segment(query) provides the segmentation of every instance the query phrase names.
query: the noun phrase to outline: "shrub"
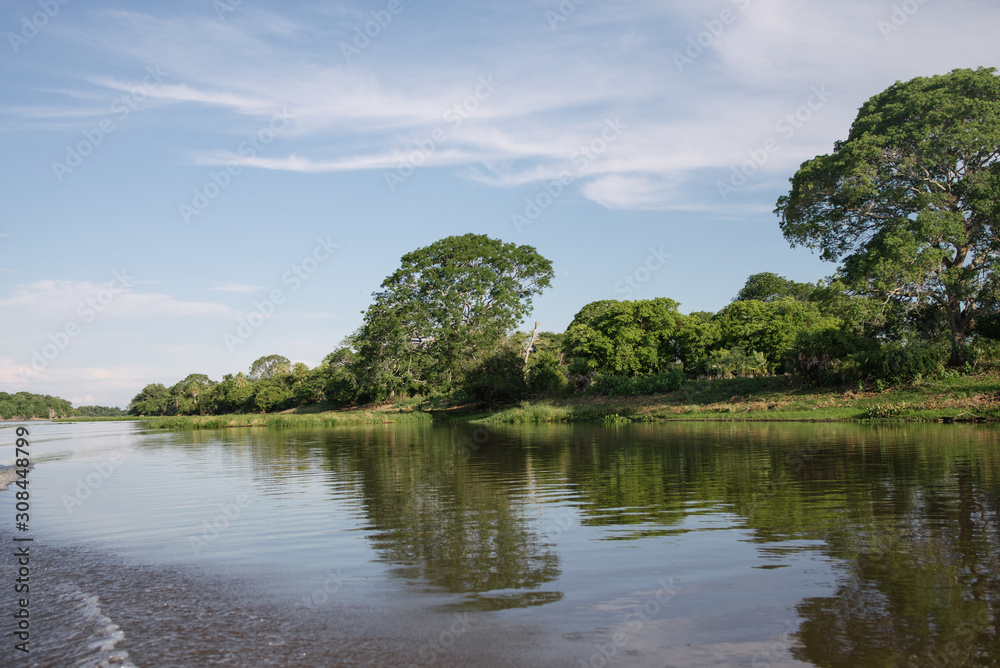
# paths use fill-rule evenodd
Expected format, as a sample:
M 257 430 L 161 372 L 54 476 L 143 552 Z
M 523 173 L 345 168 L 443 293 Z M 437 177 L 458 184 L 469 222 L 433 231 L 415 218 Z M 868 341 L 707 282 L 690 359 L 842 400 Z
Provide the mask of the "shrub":
M 868 408 L 862 417 L 865 419 L 893 419 L 901 417 L 906 411 L 906 403 L 900 404 L 876 404 Z
M 947 353 L 939 346 L 929 343 L 913 343 L 906 345 L 894 342 L 890 342 L 873 351 L 858 353 L 853 357 L 862 376 L 874 381 L 881 381 L 892 384 L 904 383 L 918 378 L 941 376 L 945 370 L 943 362 Z
M 595 393 L 610 396 L 625 396 L 659 394 L 670 392 L 680 389 L 683 384 L 684 378 L 683 372 L 679 371 L 654 374 L 646 376 L 634 377 L 615 375 L 599 375 L 595 378 L 593 389 Z
M 709 357 L 706 364 L 707 369 L 711 375 L 721 378 L 746 377 L 765 375 L 770 375 L 771 368 L 764 354 L 757 351 L 746 352 L 737 346 L 733 348 L 713 351 Z
M 527 377 L 527 383 L 529 391 L 534 394 L 545 394 L 557 392 L 568 382 L 558 359 L 554 354 L 548 351 L 540 351 L 531 357 Z
M 528 389 L 525 377 L 523 360 L 517 351 L 507 348 L 501 348 L 490 355 L 468 373 L 465 389 L 467 393 L 479 403 L 492 406 L 511 403 L 524 398 Z

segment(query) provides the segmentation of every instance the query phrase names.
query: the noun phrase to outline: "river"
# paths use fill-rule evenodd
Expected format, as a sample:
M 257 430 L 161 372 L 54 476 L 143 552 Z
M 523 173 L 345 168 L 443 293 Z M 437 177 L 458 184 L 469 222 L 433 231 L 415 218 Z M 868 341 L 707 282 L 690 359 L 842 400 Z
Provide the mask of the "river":
M 30 528 L 15 530 L 16 485 L 0 493 L 1 596 L 3 628 L 0 664 L 32 666 L 642 666 L 963 666 L 1000 664 L 1000 429 L 989 425 L 906 425 L 686 423 L 608 426 L 383 425 L 321 430 L 230 429 L 217 431 L 151 432 L 135 422 L 57 424 L 27 423 L 33 467 L 29 472 Z M 30 653 L 16 650 L 15 546 L 30 545 Z M 0 465 L 14 465 L 14 424 L 0 425 Z

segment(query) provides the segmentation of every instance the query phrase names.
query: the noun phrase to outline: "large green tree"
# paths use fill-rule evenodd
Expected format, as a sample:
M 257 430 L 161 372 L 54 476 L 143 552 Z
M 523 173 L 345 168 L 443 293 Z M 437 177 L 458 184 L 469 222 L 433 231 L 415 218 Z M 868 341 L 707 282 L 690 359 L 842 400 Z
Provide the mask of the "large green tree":
M 272 378 L 291 373 L 291 363 L 289 359 L 281 355 L 274 354 L 260 357 L 252 363 L 249 369 L 249 380 L 254 381 Z
M 567 329 L 564 341 L 564 350 L 575 359 L 585 361 L 587 368 L 603 373 L 632 376 L 640 376 L 672 370 L 680 357 L 677 337 L 685 317 L 678 312 L 678 303 L 671 299 L 660 297 L 654 299 L 630 301 L 605 300 L 591 303 L 584 306 Z
M 821 250 L 823 260 L 842 261 L 842 275 L 853 291 L 921 307 L 932 306 L 944 313 L 951 334 L 952 364 L 960 364 L 965 358 L 966 335 L 978 315 L 996 312 L 1000 291 L 994 272 L 1000 253 L 1000 240 L 996 228 L 1000 207 L 1000 81 L 993 68 L 957 69 L 948 74 L 899 82 L 867 101 L 859 111 L 846 140 L 836 142 L 833 153 L 805 161 L 791 180 L 791 192 L 776 202 L 784 237 L 792 244 Z
M 741 301 L 756 300 L 766 302 L 771 302 L 786 298 L 791 298 L 807 302 L 817 287 L 808 283 L 799 283 L 770 272 L 763 272 L 750 276 L 743 287 L 733 301 Z
M 480 362 L 486 354 L 530 312 L 533 297 L 549 286 L 553 275 L 551 263 L 530 246 L 507 243 L 483 235 L 468 234 L 448 237 L 404 255 L 399 269 L 384 280 L 372 306 L 366 311 L 364 323 L 354 338 L 358 359 L 356 366 L 363 397 L 381 398 L 397 391 L 450 389 L 463 380 L 464 373 Z

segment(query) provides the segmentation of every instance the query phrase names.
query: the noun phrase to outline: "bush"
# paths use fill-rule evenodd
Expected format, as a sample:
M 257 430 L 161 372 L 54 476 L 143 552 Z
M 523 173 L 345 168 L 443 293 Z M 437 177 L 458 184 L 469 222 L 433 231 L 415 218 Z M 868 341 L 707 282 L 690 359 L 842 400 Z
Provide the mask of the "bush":
M 889 419 L 898 419 L 906 413 L 907 410 L 906 403 L 900 404 L 876 404 L 868 408 L 861 418 L 868 420 Z
M 527 382 L 529 391 L 534 394 L 547 394 L 557 392 L 566 385 L 567 380 L 557 356 L 548 351 L 541 351 L 530 357 L 530 364 L 527 376 Z
M 720 378 L 751 377 L 771 374 L 771 368 L 764 354 L 758 351 L 747 353 L 739 347 L 714 351 L 710 355 L 706 363 L 706 367 L 711 375 Z
M 635 377 L 616 375 L 597 375 L 592 388 L 595 393 L 610 396 L 625 396 L 659 394 L 675 391 L 682 387 L 684 380 L 684 374 L 680 371 L 672 371 L 672 372 L 653 374 L 645 376 Z
M 914 343 L 907 345 L 890 342 L 873 351 L 856 354 L 853 358 L 861 376 L 873 381 L 881 381 L 893 384 L 899 384 L 924 377 L 940 377 L 946 370 L 943 363 L 948 353 L 939 346 L 928 343 Z
M 479 403 L 491 406 L 513 403 L 526 397 L 528 388 L 525 379 L 523 360 L 518 351 L 506 347 L 493 353 L 468 373 L 465 388 L 466 392 Z

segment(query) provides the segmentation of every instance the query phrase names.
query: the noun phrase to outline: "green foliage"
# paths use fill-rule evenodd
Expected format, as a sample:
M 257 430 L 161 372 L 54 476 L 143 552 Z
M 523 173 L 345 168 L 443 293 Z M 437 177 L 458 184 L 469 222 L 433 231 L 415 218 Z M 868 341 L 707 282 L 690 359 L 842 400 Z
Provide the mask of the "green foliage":
M 854 357 L 859 373 L 866 379 L 892 384 L 901 384 L 918 378 L 939 377 L 943 374 L 945 353 L 939 345 L 917 342 L 908 345 L 896 342 L 889 342 L 872 351 L 857 353 Z
M 720 346 L 727 350 L 739 349 L 759 352 L 765 357 L 761 373 L 767 373 L 784 361 L 785 354 L 793 348 L 798 337 L 805 332 L 837 328 L 840 323 L 837 319 L 823 314 L 816 304 L 801 302 L 786 298 L 771 302 L 753 300 L 733 302 L 717 314 L 716 319 L 720 333 Z
M 530 310 L 533 297 L 550 285 L 553 274 L 551 263 L 530 246 L 502 242 L 483 235 L 468 234 L 446 238 L 402 256 L 400 269 L 385 279 L 365 315 L 364 324 L 355 337 L 357 360 L 354 367 L 362 397 L 372 399 L 383 398 L 395 393 L 446 391 L 461 386 L 467 371 L 481 362 L 483 358 Z
M 907 408 L 905 403 L 897 404 L 888 403 L 884 404 L 877 403 L 868 408 L 863 415 L 861 419 L 870 420 L 878 420 L 897 419 L 906 413 Z
M 169 392 L 163 384 L 157 383 L 148 385 L 135 396 L 130 403 L 129 413 L 136 416 L 160 416 L 167 415 L 170 403 L 170 397 Z
M 14 394 L 0 392 L 0 418 L 10 420 L 24 420 L 34 418 L 49 419 L 55 417 L 72 417 L 75 413 L 70 402 L 60 398 L 48 395 L 42 395 L 25 392 L 18 392 Z
M 528 390 L 533 394 L 549 394 L 561 390 L 568 382 L 559 359 L 556 354 L 549 350 L 541 350 L 530 355 L 527 376 Z
M 277 380 L 271 378 L 257 382 L 254 387 L 253 406 L 262 413 L 272 412 L 291 407 L 293 394 L 284 384 Z
M 507 404 L 521 400 L 527 395 L 528 387 L 525 378 L 524 361 L 518 350 L 510 346 L 504 346 L 487 356 L 469 373 L 465 389 L 468 394 L 481 404 L 492 406 Z
M 344 347 L 332 353 L 326 358 L 321 366 L 324 380 L 324 393 L 326 400 L 332 403 L 343 405 L 351 404 L 358 399 L 359 387 L 357 379 L 352 370 L 357 356 L 350 348 Z
M 272 378 L 290 373 L 291 369 L 291 363 L 289 359 L 280 355 L 273 354 L 259 358 L 252 363 L 249 369 L 249 376 L 250 380 L 255 381 Z
M 842 277 L 854 291 L 909 305 L 926 303 L 943 312 L 950 331 L 953 366 L 964 361 L 966 335 L 976 316 L 996 311 L 1000 285 L 994 271 L 998 261 L 1000 200 L 1000 79 L 992 68 L 981 68 L 897 83 L 863 104 L 846 140 L 836 142 L 833 154 L 819 156 L 803 164 L 793 178 L 791 192 L 776 202 L 784 237 L 792 244 L 821 250 L 823 260 L 843 261 Z
M 600 374 L 596 376 L 592 389 L 594 393 L 610 396 L 626 396 L 663 394 L 678 390 L 683 386 L 684 374 L 676 370 L 671 372 L 661 373 L 638 377 Z
M 215 386 L 213 394 L 214 406 L 214 412 L 223 413 L 236 413 L 250 411 L 253 407 L 252 400 L 254 392 L 252 381 L 241 372 L 234 376 L 228 373 L 219 384 Z
M 732 348 L 713 351 L 708 358 L 706 365 L 709 375 L 718 378 L 732 378 L 739 377 L 743 378 L 770 375 L 772 371 L 771 366 L 763 353 L 756 351 L 747 352 L 738 346 Z
M 77 417 L 121 417 L 127 415 L 127 412 L 117 407 L 108 407 L 92 405 L 93 406 L 81 406 L 74 410 Z
M 806 283 L 799 283 L 770 272 L 764 272 L 750 276 L 743 287 L 733 301 L 749 301 L 753 300 L 765 302 L 771 302 L 783 299 L 793 299 L 801 301 L 809 301 L 816 286 Z
M 571 358 L 586 360 L 572 368 L 577 369 L 581 363 L 588 369 L 605 374 L 632 376 L 652 374 L 673 369 L 679 358 L 680 347 L 677 337 L 684 318 L 677 310 L 678 302 L 662 297 L 648 300 L 626 301 L 605 300 L 588 304 L 577 314 L 566 333 L 564 349 Z

